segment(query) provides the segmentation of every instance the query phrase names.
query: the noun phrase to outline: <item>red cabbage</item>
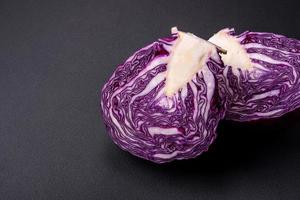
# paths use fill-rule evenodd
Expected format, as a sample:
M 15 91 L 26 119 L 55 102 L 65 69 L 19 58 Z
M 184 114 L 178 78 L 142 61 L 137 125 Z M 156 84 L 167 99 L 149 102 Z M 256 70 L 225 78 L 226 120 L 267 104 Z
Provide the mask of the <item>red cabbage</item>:
M 268 118 L 278 117 L 295 109 L 300 107 L 300 41 L 277 34 L 261 32 L 253 32 L 247 31 L 239 35 L 235 34 L 233 29 L 224 29 L 219 32 L 209 39 L 209 41 L 227 50 L 227 54 L 220 55 L 226 67 L 224 71 L 224 76 L 226 77 L 226 81 L 229 103 L 226 114 L 227 119 L 239 121 L 247 121 Z
M 101 97 L 101 104 L 103 119 L 109 134 L 114 142 L 122 149 L 136 156 L 158 163 L 168 162 L 177 159 L 186 159 L 195 157 L 208 150 L 209 145 L 213 142 L 216 136 L 216 130 L 219 120 L 224 117 L 226 100 L 225 89 L 217 90 L 226 84 L 223 75 L 223 64 L 219 55 L 219 51 L 216 46 L 189 33 L 178 32 L 177 29 L 173 29 L 173 33 L 171 37 L 161 39 L 139 50 L 126 60 L 123 64 L 118 66 L 112 76 L 102 88 Z

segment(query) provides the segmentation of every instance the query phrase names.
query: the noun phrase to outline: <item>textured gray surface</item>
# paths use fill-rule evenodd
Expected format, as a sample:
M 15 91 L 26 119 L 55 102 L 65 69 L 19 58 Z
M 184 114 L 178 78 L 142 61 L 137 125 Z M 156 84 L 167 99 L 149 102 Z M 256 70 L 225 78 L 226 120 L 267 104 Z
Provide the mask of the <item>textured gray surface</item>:
M 275 2 L 250 1 L 243 3 L 235 1 L 83 1 L 71 1 L 42 2 L 34 1 L 0 1 L 0 81 L 1 87 L 0 102 L 0 199 L 31 199 L 62 199 L 66 200 L 109 199 L 278 199 L 300 199 L 300 137 L 299 110 L 278 119 L 260 122 L 244 123 L 222 122 L 218 130 L 219 136 L 209 152 L 193 160 L 176 162 L 165 165 L 155 165 L 132 156 L 116 147 L 106 133 L 99 114 L 98 91 L 117 65 L 122 62 L 136 50 L 158 38 L 169 34 L 170 28 L 175 25 L 182 29 L 206 38 L 225 26 L 236 27 L 239 32 L 247 29 L 279 33 L 296 38 L 300 36 L 298 6 L 295 1 Z

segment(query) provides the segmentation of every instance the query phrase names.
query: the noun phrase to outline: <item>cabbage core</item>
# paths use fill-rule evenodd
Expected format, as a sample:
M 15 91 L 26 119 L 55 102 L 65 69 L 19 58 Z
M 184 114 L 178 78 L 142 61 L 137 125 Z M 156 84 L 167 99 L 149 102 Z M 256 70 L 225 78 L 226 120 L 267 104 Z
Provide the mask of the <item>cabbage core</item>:
M 251 69 L 253 66 L 251 60 L 244 47 L 242 46 L 237 38 L 229 34 L 232 30 L 230 29 L 223 29 L 217 33 L 212 36 L 208 41 L 226 50 L 228 52 L 225 54 L 220 54 L 221 58 L 225 65 L 230 66 L 236 69 L 239 68 L 247 69 Z
M 178 35 L 174 46 L 172 47 L 170 56 L 168 61 L 167 68 L 166 82 L 165 93 L 167 96 L 171 96 L 186 85 L 190 81 L 191 81 L 194 75 L 201 70 L 202 66 L 206 64 L 211 54 L 216 51 L 216 47 L 212 44 L 190 33 L 185 33 L 177 30 L 177 28 L 172 28 L 172 33 Z

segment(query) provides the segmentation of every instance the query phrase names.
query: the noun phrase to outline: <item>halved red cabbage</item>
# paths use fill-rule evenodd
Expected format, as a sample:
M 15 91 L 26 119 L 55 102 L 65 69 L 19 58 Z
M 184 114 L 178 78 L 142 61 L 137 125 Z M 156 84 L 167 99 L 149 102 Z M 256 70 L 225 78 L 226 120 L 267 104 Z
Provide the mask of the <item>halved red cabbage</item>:
M 118 146 L 136 156 L 158 163 L 168 162 L 177 159 L 186 159 L 195 157 L 207 150 L 216 137 L 216 128 L 220 119 L 224 118 L 226 96 L 224 90 L 218 90 L 218 84 L 225 85 L 222 73 L 223 65 L 216 46 L 190 33 L 181 32 L 173 27 L 171 37 L 161 39 L 139 50 L 118 67 L 103 88 L 101 98 L 101 105 L 104 122 L 111 137 Z
M 300 107 L 300 41 L 295 39 L 288 38 L 282 35 L 262 32 L 253 32 L 247 31 L 239 35 L 235 35 L 234 30 L 226 28 L 220 31 L 208 40 L 209 41 L 227 50 L 227 54 L 222 54 L 221 57 L 226 67 L 224 71 L 226 78 L 226 84 L 229 96 L 229 102 L 226 118 L 238 121 L 246 121 L 255 120 L 263 118 L 269 118 L 278 117 L 288 112 Z

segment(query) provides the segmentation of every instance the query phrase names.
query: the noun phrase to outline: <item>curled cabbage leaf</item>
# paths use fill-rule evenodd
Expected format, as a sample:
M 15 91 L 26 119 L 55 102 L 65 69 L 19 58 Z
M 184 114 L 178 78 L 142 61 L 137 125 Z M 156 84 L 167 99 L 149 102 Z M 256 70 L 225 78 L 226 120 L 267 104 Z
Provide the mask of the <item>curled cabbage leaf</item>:
M 300 41 L 295 39 L 288 38 L 282 35 L 262 32 L 253 32 L 247 31 L 237 36 L 233 29 L 226 28 L 220 31 L 210 38 L 209 41 L 225 49 L 228 53 L 220 55 L 225 66 L 224 75 L 226 78 L 226 85 L 229 102 L 226 114 L 227 119 L 239 121 L 247 121 L 265 118 L 272 118 L 280 116 L 295 109 L 300 107 Z
M 223 64 L 216 46 L 190 33 L 181 32 L 173 27 L 171 36 L 157 41 L 137 51 L 122 64 L 117 67 L 113 74 L 101 90 L 101 104 L 103 119 L 109 134 L 114 142 L 122 149 L 136 156 L 158 163 L 168 162 L 177 159 L 186 159 L 195 157 L 208 150 L 209 145 L 213 142 L 216 136 L 216 130 L 219 120 L 224 117 L 226 104 L 225 88 L 219 90 L 225 83 L 223 75 Z

